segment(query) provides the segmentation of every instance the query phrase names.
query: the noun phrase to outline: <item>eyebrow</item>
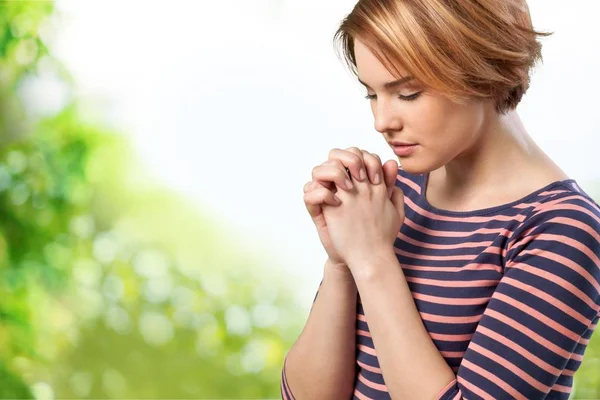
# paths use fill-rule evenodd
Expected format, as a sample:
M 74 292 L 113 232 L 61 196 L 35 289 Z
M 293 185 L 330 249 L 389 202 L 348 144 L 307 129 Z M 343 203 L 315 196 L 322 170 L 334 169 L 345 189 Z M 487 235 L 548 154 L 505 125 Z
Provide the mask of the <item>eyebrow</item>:
M 413 79 L 413 77 L 409 75 L 394 81 L 388 82 L 383 85 L 385 89 L 390 89 L 398 86 L 404 83 Z M 368 85 L 359 79 L 358 80 L 361 84 L 367 88 L 371 88 Z

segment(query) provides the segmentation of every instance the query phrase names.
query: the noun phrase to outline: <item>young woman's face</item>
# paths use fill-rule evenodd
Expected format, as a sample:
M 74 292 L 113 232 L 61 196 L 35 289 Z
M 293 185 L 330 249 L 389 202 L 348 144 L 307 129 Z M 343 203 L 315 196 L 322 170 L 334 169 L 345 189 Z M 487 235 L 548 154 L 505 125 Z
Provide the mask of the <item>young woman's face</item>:
M 366 85 L 367 92 L 374 118 L 375 129 L 381 133 L 387 142 L 396 141 L 417 144 L 410 155 L 399 155 L 398 157 L 403 169 L 410 173 L 419 174 L 437 169 L 459 156 L 465 154 L 477 143 L 485 118 L 485 103 L 481 101 L 472 101 L 464 105 L 456 103 L 443 96 L 428 89 L 414 79 L 393 87 L 387 87 L 383 84 L 397 80 L 361 41 L 355 40 L 354 48 L 359 80 Z M 402 71 L 402 78 L 407 75 Z

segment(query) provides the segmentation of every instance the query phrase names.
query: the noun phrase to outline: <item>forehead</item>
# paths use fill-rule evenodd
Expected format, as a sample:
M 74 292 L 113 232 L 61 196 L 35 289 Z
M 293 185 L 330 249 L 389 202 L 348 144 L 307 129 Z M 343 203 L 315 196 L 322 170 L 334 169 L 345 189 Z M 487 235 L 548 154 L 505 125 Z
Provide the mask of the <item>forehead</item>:
M 354 52 L 359 79 L 373 87 L 377 87 L 387 82 L 400 78 L 407 75 L 407 72 L 400 66 L 396 67 L 399 73 L 400 71 L 400 75 L 392 74 L 385 66 L 363 42 L 358 39 L 354 39 Z

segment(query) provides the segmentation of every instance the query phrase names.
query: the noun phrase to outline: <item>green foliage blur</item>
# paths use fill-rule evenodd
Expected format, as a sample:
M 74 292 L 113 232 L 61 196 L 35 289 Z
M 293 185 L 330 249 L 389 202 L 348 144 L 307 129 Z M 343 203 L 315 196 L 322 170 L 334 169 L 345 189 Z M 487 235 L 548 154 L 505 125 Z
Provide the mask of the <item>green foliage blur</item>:
M 302 309 L 295 306 L 284 278 L 264 266 L 266 259 L 239 248 L 215 221 L 178 197 L 159 187 L 140 169 L 124 135 L 87 121 L 81 101 L 74 97 L 69 74 L 45 47 L 52 31 L 53 2 L 0 2 L 0 398 L 278 398 L 282 358 L 302 327 Z M 22 95 L 24 84 L 49 71 L 59 78 L 69 94 L 68 101 L 57 112 L 35 113 Z
M 266 268 L 264 258 L 239 249 L 216 222 L 180 198 L 159 187 L 139 167 L 125 137 L 86 120 L 82 102 L 73 96 L 70 77 L 58 60 L 52 57 L 45 44 L 52 31 L 48 20 L 55 10 L 51 1 L 0 1 L 0 398 L 278 398 L 280 373 L 284 354 L 290 348 L 305 322 L 304 312 L 293 303 L 285 278 Z M 59 77 L 71 95 L 68 102 L 56 112 L 41 116 L 31 112 L 20 94 L 24 83 L 48 71 Z M 575 376 L 573 399 L 600 399 L 600 333 L 591 339 L 581 367 Z

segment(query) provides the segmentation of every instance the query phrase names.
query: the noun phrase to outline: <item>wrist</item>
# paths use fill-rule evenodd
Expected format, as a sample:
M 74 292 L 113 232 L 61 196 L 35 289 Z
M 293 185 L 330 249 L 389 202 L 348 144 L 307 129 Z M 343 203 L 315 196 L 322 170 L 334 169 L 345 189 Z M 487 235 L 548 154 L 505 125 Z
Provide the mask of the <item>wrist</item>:
M 381 249 L 363 257 L 356 257 L 348 261 L 348 269 L 351 273 L 356 281 L 365 279 L 370 280 L 380 276 L 384 272 L 392 265 L 399 265 L 398 260 L 393 247 Z
M 330 277 L 336 280 L 340 280 L 354 283 L 354 279 L 350 270 L 345 263 L 336 262 L 329 259 L 325 262 L 324 271 L 324 276 Z

